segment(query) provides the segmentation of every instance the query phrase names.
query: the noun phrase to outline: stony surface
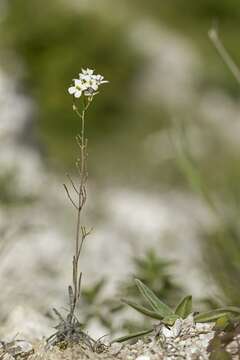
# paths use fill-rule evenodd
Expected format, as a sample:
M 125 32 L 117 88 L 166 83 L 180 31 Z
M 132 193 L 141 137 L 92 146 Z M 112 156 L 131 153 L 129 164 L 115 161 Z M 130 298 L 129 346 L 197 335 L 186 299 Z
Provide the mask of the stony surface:
M 115 343 L 111 345 L 97 346 L 95 352 L 91 350 L 85 345 L 76 345 L 70 346 L 66 349 L 61 349 L 57 347 L 46 348 L 46 341 L 38 341 L 32 344 L 22 340 L 15 340 L 10 343 L 1 345 L 0 351 L 0 360 L 6 360 L 23 359 L 34 360 L 47 359 L 52 360 L 59 359 L 68 360 L 73 359 L 86 360 L 84 359 L 93 360 L 103 359 L 110 360 L 114 359 L 117 360 L 171 360 L 179 359 L 194 360 L 198 359 L 201 360 L 209 359 L 208 347 L 209 341 L 214 337 L 213 324 L 195 324 L 191 315 L 186 320 L 178 320 L 172 328 L 168 328 L 161 324 L 155 327 L 155 334 L 140 339 L 134 344 L 126 344 Z M 237 339 L 235 339 L 228 349 L 229 352 L 234 353 Z
M 31 99 L 20 93 L 18 80 L 7 76 L 0 68 L 0 95 L 1 111 L 0 134 L 0 160 L 1 174 L 14 170 L 18 175 L 14 190 L 26 197 L 33 196 L 36 201 L 28 206 L 12 208 L 7 211 L 5 207 L 0 207 L 0 229 L 11 229 L 6 239 L 2 235 L 0 245 L 6 244 L 5 253 L 1 252 L 0 271 L 1 292 L 0 297 L 0 336 L 13 337 L 19 330 L 28 338 L 38 338 L 52 331 L 53 324 L 47 316 L 43 317 L 52 306 L 59 307 L 66 303 L 65 290 L 71 277 L 72 242 L 68 239 L 73 239 L 74 219 L 61 185 L 65 178 L 57 179 L 44 167 L 38 149 L 28 146 L 32 139 L 29 133 L 34 118 L 35 106 Z M 189 285 L 189 290 L 195 297 L 214 293 L 208 279 L 204 283 L 198 268 L 199 252 L 195 223 L 208 223 L 209 216 L 196 200 L 187 194 L 174 191 L 159 193 L 143 193 L 131 188 L 116 188 L 100 189 L 91 184 L 90 189 L 90 213 L 95 211 L 98 203 L 104 219 L 96 225 L 87 215 L 89 225 L 95 227 L 91 240 L 87 245 L 82 264 L 84 275 L 84 285 L 99 277 L 99 267 L 102 275 L 111 280 L 107 295 L 112 296 L 115 284 L 126 277 L 131 270 L 131 258 L 132 254 L 141 256 L 147 247 L 161 248 L 161 256 L 179 261 L 178 272 L 179 280 Z M 129 42 L 145 55 L 147 65 L 134 86 L 136 101 L 161 102 L 171 109 L 176 109 L 177 119 L 182 117 L 183 106 L 187 114 L 191 114 L 194 107 L 194 122 L 189 129 L 194 146 L 201 155 L 208 144 L 205 137 L 204 146 L 195 122 L 195 118 L 205 119 L 213 126 L 226 143 L 239 149 L 239 130 L 240 122 L 235 121 L 239 113 L 239 104 L 226 93 L 217 89 L 211 89 L 200 95 L 196 84 L 200 69 L 205 66 L 195 46 L 182 36 L 159 25 L 149 23 L 148 17 L 140 22 L 132 20 L 129 35 Z M 175 157 L 169 138 L 169 133 L 162 131 L 148 134 L 140 146 L 145 158 L 156 166 Z M 111 21 L 113 16 L 127 18 L 122 2 L 114 3 L 108 0 L 78 1 L 64 1 L 69 6 L 73 5 L 81 11 L 98 11 L 101 17 L 111 13 Z M 101 336 L 106 330 L 96 323 L 88 325 L 93 336 Z M 34 229 L 19 235 L 19 227 L 26 223 Z M 109 11 L 109 6 L 114 6 L 114 11 Z
M 177 320 L 172 328 L 168 328 L 161 324 L 155 328 L 156 334 L 153 338 L 148 338 L 146 342 L 140 340 L 133 346 L 125 346 L 120 353 L 122 359 L 132 360 L 136 359 L 141 360 L 176 359 L 182 358 L 187 360 L 202 359 L 208 359 L 208 354 L 207 350 L 208 344 L 215 333 L 212 331 L 213 325 L 209 324 L 195 324 L 191 315 L 186 320 Z

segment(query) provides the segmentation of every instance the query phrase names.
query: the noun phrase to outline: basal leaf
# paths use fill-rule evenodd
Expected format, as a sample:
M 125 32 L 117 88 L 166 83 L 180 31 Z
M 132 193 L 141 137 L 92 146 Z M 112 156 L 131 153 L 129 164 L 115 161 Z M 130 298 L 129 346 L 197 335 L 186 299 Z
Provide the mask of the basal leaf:
M 226 329 L 227 326 L 229 326 L 230 322 L 229 316 L 225 315 L 226 316 L 223 316 L 218 319 L 217 320 L 214 327 L 214 330 L 218 330 L 222 331 Z
M 170 315 L 166 317 L 164 317 L 164 319 L 162 321 L 163 324 L 171 326 L 174 325 L 175 321 L 180 318 L 180 316 L 176 314 L 171 314 L 173 315 Z
M 160 316 L 164 317 L 169 315 L 174 314 L 173 310 L 165 304 L 154 294 L 152 290 L 151 290 L 144 284 L 140 281 L 141 280 L 136 279 L 136 284 L 140 292 L 148 303 L 149 303 L 153 310 L 157 312 Z
M 240 313 L 240 308 L 232 306 L 228 306 L 230 307 L 226 307 L 214 310 L 209 311 L 199 314 L 195 315 L 194 318 L 195 322 L 212 322 L 217 320 L 222 317 L 229 315 L 239 315 Z
M 131 334 L 124 336 L 114 339 L 111 343 L 119 342 L 119 343 L 123 342 L 136 338 L 149 334 L 153 331 L 153 329 L 149 329 L 147 330 Z
M 232 356 L 227 351 L 223 349 L 219 349 L 219 350 L 212 352 L 209 357 L 210 360 L 231 360 L 232 358 Z
M 190 295 L 185 297 L 184 297 L 177 306 L 175 312 L 175 314 L 179 315 L 182 319 L 185 319 L 188 315 L 192 313 L 192 296 Z
M 141 313 L 145 315 L 155 319 L 161 320 L 164 318 L 156 312 L 148 309 L 140 305 L 136 304 L 136 303 L 126 299 L 122 299 L 122 303 L 123 302 L 130 306 Z

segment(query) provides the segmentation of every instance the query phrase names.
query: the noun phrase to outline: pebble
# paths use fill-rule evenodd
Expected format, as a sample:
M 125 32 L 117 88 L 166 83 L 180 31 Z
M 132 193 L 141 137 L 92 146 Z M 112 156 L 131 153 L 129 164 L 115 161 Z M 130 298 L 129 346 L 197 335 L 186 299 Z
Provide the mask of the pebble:
M 15 340 L 11 342 L 5 344 L 4 348 L 5 354 L 8 354 L 13 357 L 17 357 L 16 356 L 24 358 L 29 356 L 29 355 L 33 353 L 33 349 L 32 345 L 28 342 L 24 340 Z

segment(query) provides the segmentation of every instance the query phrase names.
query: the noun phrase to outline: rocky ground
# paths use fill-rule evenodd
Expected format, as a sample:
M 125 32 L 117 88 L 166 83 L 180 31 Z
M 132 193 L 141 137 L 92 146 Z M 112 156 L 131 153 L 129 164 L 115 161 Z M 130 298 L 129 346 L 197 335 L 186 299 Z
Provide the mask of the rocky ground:
M 58 179 L 44 167 L 38 149 L 30 146 L 24 142 L 24 137 L 34 116 L 35 107 L 31 100 L 19 94 L 17 90 L 17 80 L 0 72 L 0 93 L 1 111 L 0 134 L 0 172 L 2 176 L 8 171 L 16 170 L 17 178 L 11 191 L 14 196 L 20 193 L 24 197 L 33 197 L 36 201 L 24 207 L 20 206 L 9 208 L 0 205 L 0 230 L 7 228 L 7 245 L 3 254 L 0 247 L 0 282 L 1 286 L 0 303 L 0 335 L 3 339 L 12 337 L 19 331 L 28 338 L 38 338 L 51 332 L 52 323 L 45 314 L 52 306 L 59 307 L 66 303 L 65 290 L 71 278 L 71 263 L 74 222 L 71 210 L 61 185 L 65 179 Z M 131 271 L 131 254 L 141 255 L 147 247 L 161 248 L 161 256 L 178 259 L 178 277 L 189 285 L 189 291 L 195 295 L 206 295 L 212 288 L 202 278 L 199 272 L 199 251 L 195 228 L 195 221 L 206 223 L 209 217 L 197 200 L 187 194 L 171 191 L 162 194 L 142 193 L 130 188 L 107 188 L 100 192 L 91 183 L 89 189 L 89 215 L 100 208 L 103 221 L 95 226 L 91 240 L 87 245 L 82 264 L 85 282 L 96 280 L 101 268 L 101 275 L 110 278 L 108 294 L 113 295 L 114 285 Z M 141 23 L 132 21 L 129 41 L 146 55 L 147 67 L 135 85 L 136 101 L 150 99 L 156 102 L 160 101 L 181 112 L 183 107 L 184 112 L 192 114 L 192 108 L 198 109 L 196 115 L 207 120 L 233 146 L 239 147 L 239 122 L 235 121 L 239 113 L 239 104 L 217 89 L 206 92 L 200 98 L 196 88 L 196 78 L 204 64 L 194 46 L 181 36 L 144 19 Z M 142 144 L 143 152 L 149 160 L 156 164 L 171 159 L 173 155 L 168 140 L 167 134 L 154 132 L 148 135 Z M 157 350 L 156 358 L 162 358 L 163 354 L 159 344 L 151 338 L 147 343 L 141 341 L 132 346 L 123 346 L 114 357 L 134 359 Z M 70 356 L 70 349 L 63 352 L 55 349 L 46 353 L 49 357 L 57 355 L 64 357 Z M 37 343 L 33 357 L 46 356 L 42 343 Z M 201 143 L 196 127 L 192 125 L 193 142 Z M 97 336 L 104 332 L 94 323 L 90 332 Z M 22 224 L 30 225 L 31 230 L 22 234 L 18 231 Z M 111 348 L 102 355 L 86 355 L 93 358 L 110 356 Z M 91 6 L 95 9 L 99 1 L 93 1 Z M 182 347 L 180 339 L 173 347 Z M 90 3 L 85 1 L 87 12 Z M 204 153 L 200 144 L 197 150 Z M 72 1 L 78 9 L 79 2 Z M 187 342 L 188 338 L 183 342 L 183 348 Z M 120 16 L 120 11 L 113 12 Z M 74 351 L 78 352 L 77 346 Z
M 213 324 L 195 324 L 191 315 L 186 320 L 177 320 L 174 326 L 170 329 L 162 325 L 156 326 L 154 334 L 140 339 L 132 345 L 128 344 L 114 343 L 109 345 L 100 341 L 96 342 L 92 350 L 85 344 L 72 344 L 67 347 L 61 343 L 57 346 L 49 348 L 44 340 L 30 343 L 21 339 L 6 343 L 2 343 L 0 350 L 0 358 L 4 360 L 11 360 L 23 358 L 29 360 L 52 359 L 50 360 L 61 359 L 80 359 L 84 360 L 103 359 L 109 360 L 113 359 L 124 360 L 159 360 L 166 359 L 171 360 L 178 359 L 195 360 L 197 359 L 202 360 L 211 358 L 209 353 L 210 349 L 209 344 L 214 336 Z M 240 339 L 236 338 L 228 345 L 227 350 L 229 357 L 216 357 L 216 359 L 239 359 L 238 340 Z

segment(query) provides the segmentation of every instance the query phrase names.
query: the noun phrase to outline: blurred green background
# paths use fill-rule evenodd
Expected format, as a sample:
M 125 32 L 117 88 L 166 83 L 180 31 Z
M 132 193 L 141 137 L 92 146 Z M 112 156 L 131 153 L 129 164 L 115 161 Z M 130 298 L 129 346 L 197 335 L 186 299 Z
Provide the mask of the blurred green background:
M 0 40 L 2 69 L 17 81 L 19 93 L 30 98 L 35 106 L 31 120 L 22 137 L 22 141 L 37 149 L 49 171 L 62 175 L 65 171 L 72 172 L 77 151 L 74 138 L 80 126 L 71 109 L 72 103 L 66 89 L 82 68 L 91 67 L 111 82 L 102 88 L 89 112 L 87 122 L 87 135 L 89 139 L 89 171 L 91 180 L 100 186 L 108 187 L 113 184 L 123 187 L 133 187 L 147 193 L 166 191 L 179 191 L 188 196 L 196 196 L 214 219 L 209 226 L 199 226 L 197 235 L 201 245 L 202 271 L 213 278 L 219 292 L 218 301 L 239 305 L 240 257 L 240 234 L 239 221 L 240 199 L 239 86 L 214 49 L 207 34 L 213 23 L 217 24 L 223 42 L 236 63 L 240 64 L 239 35 L 240 6 L 237 0 L 203 0 L 199 1 L 181 0 L 164 1 L 154 0 L 145 1 L 139 0 L 113 2 L 105 0 L 85 1 L 64 0 L 38 1 L 10 0 L 2 3 L 1 34 Z
M 117 5 L 109 1 L 91 2 L 79 1 L 72 4 L 63 1 L 39 2 L 35 1 L 25 2 L 15 0 L 7 2 L 7 14 L 1 25 L 2 31 L 1 42 L 3 49 L 7 49 L 7 55 L 3 64 L 11 74 L 17 73 L 16 61 L 20 61 L 23 71 L 15 75 L 21 78 L 21 89 L 34 99 L 37 106 L 36 132 L 46 161 L 58 169 L 65 169 L 73 164 L 73 154 L 76 150 L 73 139 L 78 129 L 78 124 L 71 112 L 71 101 L 66 90 L 70 83 L 83 66 L 93 67 L 110 81 L 91 109 L 90 118 L 87 126 L 88 136 L 91 140 L 90 155 L 91 160 L 90 165 L 92 173 L 104 181 L 115 174 L 114 178 L 130 181 L 129 177 L 138 182 L 142 163 L 145 159 L 144 167 L 149 166 L 147 159 L 142 158 L 141 144 L 148 135 L 169 126 L 169 117 L 175 115 L 176 110 L 179 115 L 179 109 L 171 109 L 159 98 L 159 102 L 152 102 L 147 93 L 145 101 L 136 100 L 136 91 L 144 92 L 144 83 L 138 91 L 137 81 L 146 67 L 147 55 L 144 50 L 147 37 L 142 34 L 142 50 L 135 46 L 129 39 L 134 29 L 134 24 L 139 24 L 146 19 L 182 36 L 196 47 L 204 65 L 196 85 L 199 91 L 199 96 L 208 89 L 218 87 L 236 97 L 238 93 L 238 86 L 223 66 L 209 42 L 207 32 L 215 18 L 221 26 L 221 33 L 236 61 L 240 60 L 238 48 L 238 35 L 237 23 L 239 19 L 239 11 L 236 1 L 202 1 L 194 4 L 190 1 L 174 1 L 169 4 L 157 1 L 134 1 L 130 3 L 123 1 Z M 163 169 L 148 169 L 144 176 L 145 180 L 163 181 L 167 170 L 163 164 Z M 97 166 L 98 162 L 98 154 L 101 154 L 101 167 Z M 161 35 L 155 48 L 161 47 Z M 173 176 L 167 176 L 167 182 L 173 181 Z M 110 162 L 111 166 L 106 173 L 105 168 Z M 127 173 L 121 174 L 124 167 Z

